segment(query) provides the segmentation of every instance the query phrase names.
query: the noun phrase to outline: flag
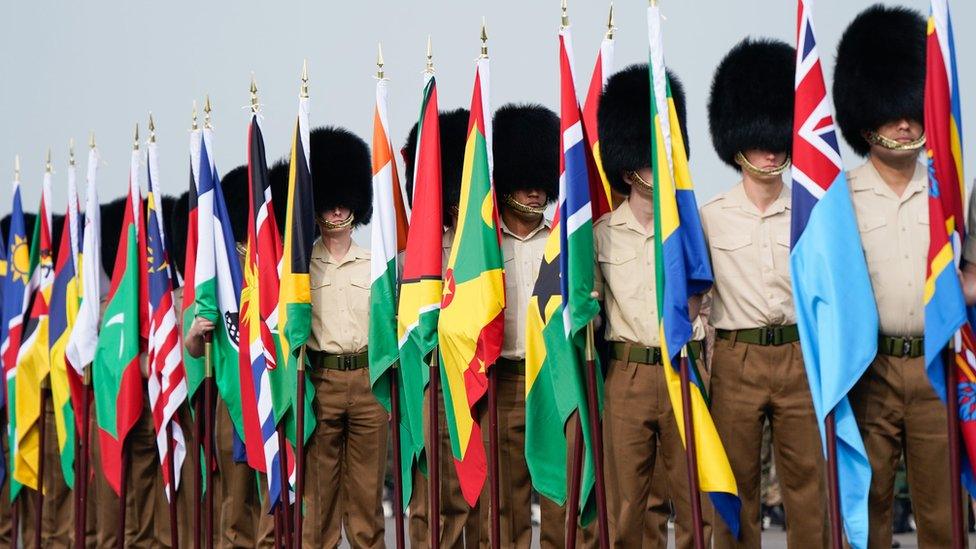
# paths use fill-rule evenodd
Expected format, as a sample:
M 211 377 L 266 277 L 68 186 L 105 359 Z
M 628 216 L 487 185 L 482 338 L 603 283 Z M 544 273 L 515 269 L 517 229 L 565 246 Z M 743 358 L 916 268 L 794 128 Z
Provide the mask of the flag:
M 143 404 L 142 374 L 139 360 L 142 330 L 140 297 L 143 293 L 140 287 L 145 261 L 141 192 L 139 186 L 139 152 L 137 146 L 132 153 L 129 176 L 129 186 L 119 243 L 106 307 L 103 317 L 92 372 L 95 406 L 103 472 L 115 493 L 120 493 L 122 474 L 121 460 L 126 436 L 141 416 Z
M 157 203 L 158 189 L 158 163 L 155 142 L 151 139 L 147 150 L 148 170 L 147 259 L 146 268 L 148 275 L 149 317 L 147 369 L 149 373 L 147 384 L 165 492 L 168 500 L 172 500 L 179 485 L 181 468 L 186 456 L 186 445 L 183 431 L 176 417 L 177 410 L 187 398 L 186 376 L 182 360 L 181 342 L 177 320 L 174 300 L 175 270 L 169 260 L 163 229 L 164 225 L 163 215 Z M 176 478 L 170 478 L 169 472 L 170 460 Z M 172 436 L 172 456 L 168 445 Z
M 595 141 L 585 140 L 596 128 L 589 127 L 585 112 L 581 111 L 575 87 L 571 32 L 566 25 L 560 32 L 560 56 L 561 122 L 560 193 L 557 212 L 526 314 L 526 459 L 534 486 L 540 493 L 562 505 L 566 498 L 566 421 L 577 410 L 586 446 L 590 450 L 589 409 L 586 401 L 584 369 L 586 325 L 599 313 L 599 305 L 593 297 L 593 221 L 598 212 L 610 211 L 593 156 L 598 147 Z M 595 511 L 595 500 L 591 497 L 595 478 L 591 453 L 587 452 L 584 462 L 580 498 L 584 525 L 591 520 Z M 594 190 L 593 181 L 598 183 L 596 198 L 590 193 Z M 596 124 L 595 108 L 590 122 Z M 602 91 L 602 79 L 597 92 Z
M 286 211 L 282 252 L 278 306 L 278 329 L 281 348 L 280 363 L 276 373 L 280 383 L 280 404 L 275 404 L 275 414 L 279 421 L 285 418 L 289 437 L 294 445 L 297 440 L 296 406 L 303 405 L 305 418 L 303 440 L 308 440 L 315 428 L 314 415 L 311 404 L 315 394 L 311 382 L 306 380 L 305 403 L 297 403 L 298 359 L 310 333 L 312 308 L 309 270 L 312 247 L 316 236 L 312 181 L 308 156 L 310 140 L 308 122 L 309 107 L 307 94 L 303 92 L 299 99 L 298 115 L 293 136 L 286 201 Z
M 70 376 L 75 375 L 75 369 L 69 362 L 66 351 L 69 338 L 73 329 L 80 305 L 80 281 L 78 277 L 78 247 L 79 215 L 74 163 L 73 158 L 69 166 L 67 193 L 68 203 L 57 256 L 50 302 L 49 340 L 50 356 L 50 383 L 62 472 L 66 485 L 71 489 L 74 484 L 74 455 L 76 431 L 76 422 L 72 405 Z
M 654 184 L 656 288 L 662 358 L 668 391 L 679 432 L 685 444 L 681 387 L 676 358 L 691 338 L 692 327 L 688 306 L 689 297 L 707 292 L 713 281 L 710 263 L 687 162 L 687 155 L 665 68 L 659 6 L 651 5 L 648 9 L 648 25 L 650 45 L 649 69 L 651 97 L 651 151 Z M 715 509 L 737 538 L 739 529 L 739 514 L 741 503 L 728 459 L 713 423 L 706 402 L 706 392 L 696 368 L 689 363 L 690 398 L 701 491 L 708 493 Z
M 17 449 L 16 381 L 17 367 L 16 357 L 19 353 L 24 315 L 27 311 L 29 296 L 27 288 L 32 271 L 32 267 L 22 205 L 19 180 L 15 179 L 13 183 L 12 207 L 6 245 L 7 255 L 7 271 L 2 282 L 3 307 L 0 328 L 0 357 L 3 365 L 5 384 L 5 396 L 8 418 L 8 451 L 10 456 L 16 455 Z M 18 494 L 22 485 L 12 478 L 10 490 L 11 502 Z
M 277 334 L 272 332 L 272 327 L 277 325 L 277 301 L 279 297 L 278 265 L 281 257 L 281 245 L 275 221 L 263 139 L 256 113 L 251 120 L 248 135 L 249 212 L 243 287 L 240 304 L 240 370 L 243 422 L 248 461 L 252 468 L 267 473 L 270 500 L 274 509 L 281 496 L 280 461 L 282 453 L 276 431 L 277 421 L 273 401 L 272 373 L 278 366 L 278 351 Z
M 437 329 L 442 295 L 443 243 L 442 180 L 439 117 L 436 82 L 432 72 L 427 71 L 417 129 L 417 146 L 415 151 L 413 208 L 411 214 L 412 227 L 406 239 L 406 249 L 396 318 L 402 392 L 401 407 L 401 422 L 406 422 L 411 437 L 401 439 L 404 456 L 409 451 L 410 459 L 402 460 L 404 501 L 408 503 L 407 494 L 413 487 L 407 485 L 415 463 L 425 470 L 425 463 L 421 460 L 424 450 L 423 391 L 429 380 L 428 364 L 437 345 Z M 374 201 L 380 194 L 374 191 Z M 429 398 L 438 398 L 434 393 Z M 374 360 L 371 351 L 370 362 Z
M 592 200 L 593 220 L 597 220 L 604 214 L 613 209 L 613 198 L 610 185 L 602 165 L 599 145 L 598 124 L 598 113 L 600 98 L 607 81 L 613 70 L 614 42 L 611 29 L 602 40 L 587 92 L 582 113 L 582 119 L 587 143 L 591 150 L 599 177 L 589 180 L 589 190 Z M 570 60 L 572 55 L 570 51 Z
M 49 209 L 51 193 L 51 169 L 49 164 L 43 179 L 41 199 L 31 245 L 31 264 L 37 267 L 33 269 L 27 290 L 31 297 L 30 312 L 24 327 L 21 346 L 17 355 L 16 380 L 16 430 L 16 453 L 12 453 L 13 461 L 13 478 L 20 483 L 35 489 L 39 487 L 38 471 L 40 456 L 39 422 L 44 420 L 41 414 L 39 398 L 42 384 L 50 371 L 49 340 L 48 342 L 50 301 L 54 278 L 53 249 L 51 234 L 51 214 Z
M 387 411 L 391 411 L 390 376 L 398 376 L 399 422 L 403 486 L 402 495 L 404 509 L 409 502 L 412 491 L 412 467 L 417 447 L 423 447 L 423 433 L 411 431 L 410 413 L 415 411 L 402 405 L 411 400 L 423 402 L 423 382 L 418 369 L 414 368 L 406 375 L 413 375 L 416 384 L 405 379 L 403 368 L 391 368 L 399 359 L 397 335 L 397 308 L 398 256 L 407 246 L 407 220 L 388 123 L 387 79 L 379 78 L 376 84 L 376 100 L 373 122 L 372 155 L 372 175 L 373 187 L 372 198 L 370 318 L 369 333 L 369 359 L 371 385 L 377 399 Z M 412 388 L 415 394 L 407 395 L 406 388 Z
M 816 46 L 810 0 L 798 0 L 797 51 L 792 162 L 792 247 L 791 256 L 792 286 L 805 367 L 822 437 L 826 415 L 833 412 L 836 429 L 837 466 L 840 480 L 840 503 L 846 534 L 852 548 L 866 547 L 868 532 L 868 491 L 870 486 L 871 468 L 847 394 L 869 366 L 877 352 L 878 314 L 852 202 L 840 155 L 830 99 L 826 91 L 821 62 Z
M 187 195 L 187 227 L 186 246 L 183 279 L 183 293 L 181 307 L 183 338 L 187 337 L 197 315 L 205 316 L 208 320 L 217 321 L 214 293 L 214 263 L 210 241 L 206 239 L 202 247 L 199 242 L 202 228 L 207 235 L 212 231 L 213 217 L 212 194 L 203 197 L 205 214 L 200 215 L 201 208 L 198 185 L 201 171 L 203 139 L 201 130 L 193 128 L 190 132 L 190 154 L 189 187 Z M 205 376 L 204 356 L 194 357 L 184 348 L 183 355 L 187 386 L 188 398 L 193 399 Z M 203 169 L 209 172 L 209 161 Z M 199 293 L 200 305 L 197 305 Z M 198 260 L 202 265 L 197 267 Z
M 932 0 L 927 32 L 924 116 L 929 182 L 930 239 L 925 290 L 925 353 L 928 376 L 937 393 L 945 400 L 945 366 L 942 353 L 947 343 L 952 345 L 957 378 L 957 390 L 962 443 L 962 480 L 972 494 L 976 489 L 976 415 L 973 411 L 973 400 L 976 396 L 976 341 L 967 312 L 956 272 L 963 239 L 966 234 L 963 204 L 965 196 L 962 148 L 962 127 L 959 86 L 953 31 L 948 0 Z
M 482 56 L 477 62 L 463 166 L 457 230 L 450 252 L 445 276 L 441 313 L 438 323 L 438 341 L 443 362 L 440 370 L 444 388 L 445 412 L 460 486 L 464 499 L 473 506 L 481 493 L 487 473 L 486 454 L 474 408 L 487 390 L 487 370 L 499 356 L 503 337 L 505 300 L 504 279 L 497 206 L 491 179 L 492 168 L 491 113 L 489 102 L 489 65 L 487 56 Z

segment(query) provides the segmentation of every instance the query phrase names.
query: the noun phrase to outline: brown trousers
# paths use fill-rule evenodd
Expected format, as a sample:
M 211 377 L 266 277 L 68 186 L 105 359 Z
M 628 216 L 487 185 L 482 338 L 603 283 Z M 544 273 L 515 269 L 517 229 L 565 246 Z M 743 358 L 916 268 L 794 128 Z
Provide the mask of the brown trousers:
M 761 547 L 760 502 L 762 444 L 764 423 L 768 420 L 774 433 L 772 443 L 787 519 L 787 542 L 790 547 L 818 549 L 829 545 L 826 511 L 825 472 L 822 446 L 799 342 L 775 346 L 765 346 L 719 339 L 715 342 L 711 371 L 711 412 L 718 433 L 724 444 L 737 484 L 741 503 L 739 539 L 735 539 L 723 521 L 715 517 L 715 548 L 757 548 Z
M 268 519 L 262 520 L 258 475 L 245 463 L 236 463 L 233 458 L 233 425 L 226 405 L 223 400 L 218 398 L 215 413 L 215 450 L 217 465 L 217 471 L 214 477 L 215 500 L 214 511 L 216 546 L 223 549 L 256 547 L 261 536 L 260 525 Z
M 10 473 L 9 466 L 11 457 L 9 452 L 8 439 L 8 424 L 6 420 L 6 409 L 0 412 L 0 451 L 4 457 L 4 464 L 5 470 L 4 475 L 5 479 L 0 490 L 0 546 L 9 547 L 12 530 L 12 508 L 9 496 L 10 494 Z
M 869 499 L 869 548 L 890 548 L 892 536 L 892 514 L 895 474 L 900 457 L 904 452 L 914 515 L 916 520 L 919 547 L 949 547 L 951 543 L 950 488 L 946 408 L 932 388 L 925 371 L 924 358 L 900 358 L 878 355 L 852 391 L 850 400 L 864 441 L 872 471 Z
M 543 549 L 553 549 L 565 547 L 565 539 L 567 526 L 566 505 L 561 506 L 549 499 L 540 495 L 541 520 L 540 529 L 540 544 Z M 577 527 L 577 547 L 595 548 L 599 544 L 597 522 L 595 518 L 586 528 Z M 576 424 L 578 416 L 574 413 L 566 423 L 567 450 L 567 482 L 572 472 L 573 447 L 575 443 Z
M 684 450 L 670 402 L 662 366 L 611 360 L 604 388 L 604 450 L 611 543 L 618 547 L 639 547 L 654 540 L 644 539 L 653 474 L 659 453 L 667 475 L 676 512 L 676 545 L 679 549 L 693 546 L 689 491 L 687 487 L 687 466 L 684 456 Z M 711 507 L 706 498 L 702 498 L 706 541 L 711 539 Z
M 43 512 L 41 530 L 41 539 L 45 547 L 71 547 L 74 538 L 73 503 L 73 493 L 66 484 L 61 465 L 61 458 L 58 446 L 54 411 L 49 393 L 47 403 L 44 411 L 45 431 L 44 451 L 42 458 L 44 462 L 44 477 L 42 482 L 44 489 Z M 19 498 L 22 502 L 21 528 L 22 538 L 25 547 L 32 547 L 35 534 L 37 492 L 23 487 Z
M 439 397 L 438 415 L 439 419 L 440 503 L 440 541 L 441 547 L 449 548 L 478 547 L 480 540 L 480 516 L 477 505 L 473 508 L 468 506 L 462 495 L 452 455 L 452 449 L 447 428 L 443 397 Z M 413 491 L 409 504 L 409 527 L 410 547 L 426 549 L 430 547 L 428 524 L 429 510 L 428 479 L 415 467 L 413 477 Z M 430 394 L 429 390 L 425 392 L 423 413 L 425 444 L 429 450 L 431 443 L 430 434 L 427 428 L 429 417 L 429 402 Z
M 343 529 L 350 545 L 359 548 L 383 547 L 385 530 L 382 500 L 389 430 L 389 415 L 372 394 L 368 368 L 346 371 L 321 368 L 313 368 L 306 371 L 315 389 L 315 412 L 317 425 L 307 447 L 305 495 L 306 511 L 303 528 L 303 542 L 308 547 L 333 547 L 338 546 Z

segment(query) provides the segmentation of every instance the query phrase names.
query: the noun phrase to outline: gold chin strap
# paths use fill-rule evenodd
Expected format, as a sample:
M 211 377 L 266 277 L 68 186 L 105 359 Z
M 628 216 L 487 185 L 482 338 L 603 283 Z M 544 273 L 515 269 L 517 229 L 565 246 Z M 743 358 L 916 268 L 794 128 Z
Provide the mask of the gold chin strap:
M 866 132 L 865 138 L 870 144 L 879 146 L 886 149 L 896 151 L 904 151 L 917 150 L 923 147 L 926 142 L 926 135 L 923 133 L 918 139 L 908 142 L 903 143 L 889 138 L 874 131 Z
M 328 230 L 334 230 L 346 228 L 352 225 L 354 218 L 354 214 L 350 213 L 350 215 L 345 219 L 337 223 L 330 221 L 326 219 L 322 216 L 318 216 L 318 221 Z
M 505 204 L 514 210 L 521 213 L 533 215 L 543 215 L 545 207 L 535 207 L 518 202 L 511 194 L 507 194 L 504 196 Z
M 736 153 L 735 159 L 736 163 L 742 167 L 746 171 L 758 177 L 773 177 L 778 176 L 785 172 L 791 165 L 791 159 L 789 154 L 781 165 L 770 168 L 760 168 L 749 162 L 741 151 Z
M 649 192 L 653 192 L 654 188 L 653 184 L 649 183 L 642 178 L 637 171 L 631 171 L 630 174 L 632 179 L 642 188 Z

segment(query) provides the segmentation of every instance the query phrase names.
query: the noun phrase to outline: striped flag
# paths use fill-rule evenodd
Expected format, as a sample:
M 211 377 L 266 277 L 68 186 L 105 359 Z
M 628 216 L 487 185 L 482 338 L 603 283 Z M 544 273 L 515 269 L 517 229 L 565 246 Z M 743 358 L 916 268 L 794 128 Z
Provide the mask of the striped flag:
M 35 265 L 28 286 L 31 302 L 17 359 L 16 376 L 16 430 L 16 452 L 11 453 L 13 460 L 13 478 L 24 485 L 38 490 L 39 482 L 37 475 L 40 457 L 39 421 L 42 421 L 39 397 L 42 383 L 50 373 L 50 359 L 48 343 L 50 300 L 54 277 L 53 250 L 51 231 L 51 169 L 49 164 L 43 179 L 41 199 L 31 244 L 31 264 Z
M 966 233 L 963 203 L 965 196 L 962 148 L 962 127 L 959 84 L 953 30 L 948 0 L 932 0 L 927 30 L 926 69 L 924 115 L 929 182 L 930 241 L 925 292 L 925 353 L 928 375 L 937 393 L 945 400 L 945 368 L 942 352 L 946 345 L 952 345 L 957 378 L 958 407 L 962 437 L 962 480 L 972 493 L 976 487 L 976 415 L 973 411 L 973 399 L 976 395 L 976 340 L 967 313 L 956 273 L 957 262 Z
M 186 446 L 184 434 L 175 416 L 179 407 L 187 398 L 186 374 L 182 361 L 182 351 L 173 293 L 175 270 L 169 260 L 163 230 L 164 224 L 163 215 L 157 202 L 158 192 L 158 161 L 155 141 L 151 139 L 147 151 L 148 164 L 147 265 L 148 277 L 149 319 L 147 368 L 149 372 L 147 384 L 165 490 L 168 500 L 172 500 L 179 485 L 179 473 L 186 455 Z M 176 478 L 170 478 L 169 471 L 170 459 Z M 169 454 L 169 440 L 172 436 L 173 454 Z
M 598 172 L 600 178 L 594 178 L 589 181 L 590 196 L 592 197 L 593 220 L 597 220 L 604 214 L 612 210 L 614 205 L 609 181 L 603 170 L 599 145 L 598 124 L 598 119 L 597 115 L 602 92 L 609 77 L 613 72 L 614 42 L 611 28 L 607 33 L 602 41 L 588 88 L 582 113 L 582 117 L 587 143 L 592 152 Z
M 215 320 L 216 315 L 211 284 L 214 277 L 214 263 L 211 255 L 204 252 L 212 250 L 208 239 L 202 249 L 199 242 L 202 228 L 207 235 L 212 228 L 212 194 L 204 197 L 206 213 L 200 216 L 201 211 L 199 192 L 200 173 L 202 161 L 201 152 L 203 145 L 202 131 L 194 127 L 190 132 L 189 158 L 190 162 L 189 178 L 186 249 L 183 275 L 182 318 L 182 330 L 185 339 L 198 313 L 206 316 L 210 320 Z M 204 357 L 193 357 L 184 348 L 183 353 L 188 395 L 192 400 L 203 381 L 205 374 Z M 197 305 L 198 291 L 201 295 L 201 305 Z M 209 163 L 204 169 L 209 171 Z M 198 269 L 197 262 L 202 263 Z
M 651 149 L 654 185 L 655 260 L 660 337 L 665 376 L 674 416 L 684 444 L 685 440 L 681 386 L 676 360 L 681 350 L 691 339 L 692 327 L 688 306 L 689 298 L 708 290 L 714 281 L 687 162 L 687 156 L 665 66 L 661 28 L 661 15 L 657 4 L 648 7 L 648 25 L 650 48 L 649 68 L 651 99 Z M 728 459 L 714 426 L 706 402 L 706 392 L 696 368 L 689 363 L 691 408 L 698 459 L 698 471 L 701 491 L 708 493 L 715 509 L 728 526 L 733 535 L 738 536 L 741 503 Z
M 7 273 L 3 280 L 3 297 L 2 326 L 0 326 L 0 355 L 4 371 L 8 424 L 9 456 L 15 456 L 17 451 L 17 441 L 16 432 L 17 424 L 16 403 L 17 363 L 16 358 L 19 352 L 23 327 L 23 319 L 27 309 L 30 296 L 27 289 L 33 268 L 29 251 L 29 246 L 24 218 L 19 179 L 13 181 L 12 208 L 6 248 L 7 252 Z M 10 489 L 10 501 L 17 497 L 22 485 L 12 477 Z M 13 459 L 8 466 L 13 467 Z
M 792 161 L 792 247 L 791 256 L 792 286 L 805 367 L 822 437 L 826 415 L 833 412 L 836 426 L 837 465 L 840 481 L 840 502 L 847 538 L 853 548 L 867 547 L 868 531 L 868 496 L 871 468 L 847 394 L 875 358 L 877 348 L 878 315 L 852 203 L 840 155 L 830 99 L 827 94 L 812 21 L 812 0 L 798 0 L 797 53 Z
M 487 461 L 479 423 L 475 415 L 475 406 L 488 390 L 487 370 L 499 357 L 503 338 L 505 298 L 503 265 L 496 198 L 492 185 L 492 139 L 489 97 L 489 60 L 483 55 L 477 62 L 463 166 L 457 230 L 449 255 L 438 327 L 438 341 L 443 362 L 441 372 L 445 410 L 460 487 L 465 500 L 473 506 L 481 493 L 487 474 Z
M 401 465 L 404 484 L 402 492 L 404 509 L 409 502 L 412 491 L 412 468 L 419 449 L 423 447 L 423 431 L 412 431 L 417 421 L 411 422 L 411 409 L 402 405 L 412 400 L 423 402 L 423 380 L 417 368 L 405 373 L 403 368 L 390 369 L 399 359 L 399 348 L 397 338 L 397 308 L 398 256 L 407 246 L 407 220 L 389 128 L 387 95 L 388 79 L 378 78 L 376 85 L 376 101 L 374 110 L 372 148 L 372 198 L 370 320 L 369 331 L 369 355 L 371 384 L 377 399 L 387 410 L 391 411 L 390 376 L 398 376 L 398 395 L 401 405 L 399 423 L 401 446 Z
M 72 406 L 70 377 L 77 371 L 70 363 L 66 354 L 68 341 L 74 326 L 80 304 L 80 281 L 78 277 L 78 254 L 79 213 L 73 157 L 69 166 L 67 193 L 68 203 L 57 256 L 50 305 L 49 339 L 50 357 L 50 381 L 58 445 L 61 457 L 61 467 L 66 485 L 71 489 L 74 484 L 74 451 L 76 431 L 76 423 Z

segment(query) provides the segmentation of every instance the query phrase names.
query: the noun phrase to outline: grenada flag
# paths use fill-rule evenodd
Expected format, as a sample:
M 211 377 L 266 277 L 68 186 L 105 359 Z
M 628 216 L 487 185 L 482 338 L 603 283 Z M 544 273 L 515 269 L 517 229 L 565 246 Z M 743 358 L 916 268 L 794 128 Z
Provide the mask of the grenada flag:
M 447 422 L 461 490 L 466 501 L 473 506 L 481 493 L 487 473 L 486 454 L 474 408 L 488 389 L 487 370 L 499 357 L 503 336 L 505 303 L 503 261 L 501 249 L 497 206 L 491 180 L 492 169 L 488 58 L 483 55 L 477 62 L 468 133 L 463 164 L 457 232 L 449 256 L 438 328 L 438 337 L 443 364 L 441 370 Z

